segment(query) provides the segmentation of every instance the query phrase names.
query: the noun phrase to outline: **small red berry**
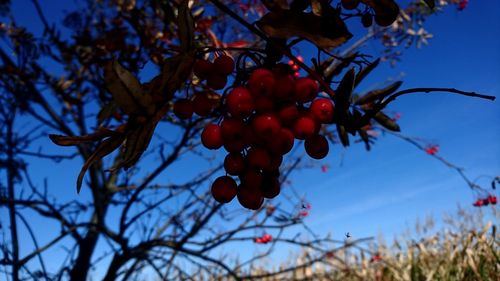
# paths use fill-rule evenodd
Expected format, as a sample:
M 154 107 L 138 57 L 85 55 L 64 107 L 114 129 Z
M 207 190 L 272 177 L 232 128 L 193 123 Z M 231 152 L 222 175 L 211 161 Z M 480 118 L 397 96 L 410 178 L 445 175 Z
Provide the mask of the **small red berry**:
M 333 120 L 334 108 L 333 104 L 330 99 L 322 98 L 314 100 L 311 104 L 310 109 L 311 114 L 314 118 L 321 123 L 329 123 Z
M 224 118 L 224 119 L 221 124 L 221 130 L 222 136 L 226 141 L 230 141 L 243 139 L 244 134 L 245 124 L 241 119 L 235 118 Z
M 200 79 L 203 80 L 207 79 L 209 75 L 213 70 L 213 65 L 210 61 L 206 60 L 202 59 L 204 60 L 198 60 L 195 62 L 193 70 L 195 75 Z
M 214 105 L 214 104 L 213 100 L 209 97 L 209 93 L 207 92 L 199 92 L 194 94 L 194 97 L 192 103 L 193 109 L 196 114 L 200 116 L 207 116 L 212 112 Z
M 237 193 L 237 185 L 234 179 L 228 176 L 222 176 L 220 177 L 219 177 L 214 181 L 212 185 L 211 190 L 212 195 L 215 200 L 221 203 L 227 203 L 231 201 L 236 195 Z
M 271 157 L 268 152 L 264 149 L 259 147 L 253 147 L 249 149 L 247 156 L 247 162 L 250 167 L 258 169 L 266 169 L 270 167 L 271 161 Z
M 251 188 L 247 186 L 244 184 L 240 184 L 237 191 L 237 197 L 240 204 L 244 207 L 249 209 L 256 210 L 260 208 L 262 206 L 264 199 L 259 189 Z
M 260 68 L 253 71 L 249 78 L 247 85 L 252 95 L 256 96 L 260 96 L 262 95 L 267 96 L 271 95 L 275 85 L 275 81 L 273 73 L 269 70 L 262 68 Z
M 226 102 L 228 109 L 232 116 L 238 117 L 242 118 L 247 117 L 251 114 L 254 109 L 254 104 L 253 99 L 250 93 L 246 88 L 242 87 L 236 87 L 228 94 L 226 98 Z
M 275 84 L 273 92 L 274 97 L 281 100 L 285 100 L 293 98 L 293 96 L 295 89 L 295 81 L 292 75 L 286 74 L 277 74 L 279 75 L 275 75 Z
M 327 156 L 329 151 L 329 147 L 327 139 L 324 136 L 320 135 L 317 135 L 310 137 L 305 140 L 304 145 L 306 152 L 311 158 L 317 159 L 321 159 Z
M 258 190 L 262 184 L 263 176 L 261 172 L 257 170 L 251 169 L 246 169 L 240 176 L 241 181 L 245 186 L 249 188 Z
M 221 55 L 214 60 L 213 65 L 213 70 L 223 75 L 229 75 L 233 72 L 234 66 L 234 60 L 229 56 L 225 55 Z
M 224 162 L 224 168 L 227 173 L 231 175 L 240 175 L 245 169 L 245 160 L 243 156 L 239 153 L 230 153 L 225 157 Z
M 223 141 L 221 132 L 221 128 L 219 125 L 211 123 L 211 124 L 206 125 L 202 132 L 201 137 L 202 144 L 207 148 L 210 149 L 218 149 L 223 145 Z
M 274 102 L 273 101 L 270 97 L 266 96 L 257 96 L 255 100 L 255 108 L 256 112 L 260 113 L 272 111 L 274 106 Z
M 493 195 L 489 195 L 488 198 L 489 203 L 493 205 L 496 205 L 498 203 L 498 199 L 497 197 Z
M 304 78 L 300 78 L 296 80 L 295 87 L 295 97 L 298 102 L 305 103 L 311 101 L 317 96 L 319 88 L 316 82 L 312 79 L 305 77 Z
M 282 124 L 287 125 L 292 125 L 298 117 L 299 116 L 299 112 L 297 106 L 293 103 L 292 102 L 282 105 L 278 111 L 278 116 Z
M 194 110 L 192 102 L 188 99 L 183 98 L 176 101 L 173 106 L 173 111 L 176 116 L 182 119 L 187 119 L 192 117 Z
M 293 147 L 294 143 L 294 135 L 290 130 L 285 128 L 281 128 L 279 132 L 276 135 L 276 136 L 268 140 L 267 145 L 271 152 L 272 151 L 279 154 L 284 155 L 290 151 Z
M 265 114 L 258 115 L 253 119 L 252 123 L 252 127 L 257 136 L 262 138 L 266 138 L 270 137 L 274 135 L 279 131 L 281 127 L 279 119 L 273 114 L 269 113 L 265 113 Z
M 295 138 L 302 140 L 303 140 L 314 135 L 317 131 L 318 126 L 313 118 L 307 115 L 306 115 L 299 117 L 296 121 L 293 127 L 293 131 Z
M 261 190 L 263 197 L 270 199 L 271 199 L 279 195 L 280 191 L 280 184 L 278 178 L 270 176 L 264 176 L 261 187 Z
M 216 72 L 210 73 L 207 79 L 207 85 L 211 88 L 215 90 L 219 90 L 224 88 L 227 83 L 227 76 L 220 74 Z

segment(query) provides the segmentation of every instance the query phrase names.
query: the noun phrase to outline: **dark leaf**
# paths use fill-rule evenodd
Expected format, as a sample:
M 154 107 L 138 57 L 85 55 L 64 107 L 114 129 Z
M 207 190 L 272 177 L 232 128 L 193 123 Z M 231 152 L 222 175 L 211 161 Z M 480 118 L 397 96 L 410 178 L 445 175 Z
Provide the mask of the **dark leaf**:
M 354 67 L 347 71 L 342 79 L 339 85 L 335 91 L 335 103 L 339 119 L 341 120 L 347 116 L 354 84 L 355 72 Z
M 288 4 L 286 0 L 261 0 L 261 1 L 266 8 L 270 11 L 278 11 L 286 9 L 289 9 Z
M 293 37 L 299 37 L 310 41 L 321 48 L 327 49 L 334 48 L 342 44 L 353 36 L 348 30 L 338 13 L 332 13 L 328 15 L 318 16 L 312 13 L 297 12 L 289 10 L 283 10 L 278 12 L 271 12 L 265 15 L 256 23 L 258 27 L 271 37 L 283 38 L 287 39 Z
M 364 68 L 362 68 L 356 76 L 354 87 L 356 87 L 371 71 L 377 67 L 380 62 L 380 58 L 378 58 L 378 59 L 368 65 Z
M 118 105 L 113 101 L 111 101 L 103 106 L 97 115 L 97 118 L 98 124 L 101 124 L 106 120 L 111 117 L 113 113 L 117 110 L 118 110 Z
M 396 19 L 399 14 L 399 6 L 392 0 L 360 0 L 365 4 L 371 7 L 375 12 L 375 19 L 376 23 L 382 26 L 387 26 L 393 23 Z
M 357 52 L 345 57 L 338 63 L 337 63 L 328 69 L 329 70 L 325 72 L 325 81 L 328 82 L 328 83 L 332 81 L 333 77 L 337 76 L 338 75 L 355 60 L 359 53 Z M 333 57 L 331 61 L 335 60 Z
M 117 132 L 110 130 L 106 128 L 99 128 L 97 131 L 91 134 L 80 136 L 64 136 L 60 135 L 50 134 L 49 137 L 54 144 L 61 146 L 73 146 L 78 145 L 84 143 L 92 142 L 101 140 L 104 138 L 119 134 Z
M 357 105 L 365 104 L 368 103 L 372 102 L 376 100 L 381 100 L 389 95 L 393 93 L 401 86 L 403 82 L 402 81 L 398 81 L 384 88 L 371 91 L 357 99 L 355 103 Z
M 190 10 L 188 4 L 189 0 L 183 0 L 179 7 L 177 20 L 178 24 L 179 39 L 182 52 L 186 52 L 190 51 L 194 49 L 194 21 Z
M 365 149 L 369 151 L 371 147 L 370 146 L 370 142 L 368 133 L 364 129 L 360 128 L 358 131 L 362 141 L 365 143 Z
M 96 162 L 101 160 L 105 156 L 109 154 L 118 148 L 122 143 L 124 139 L 124 135 L 116 135 L 118 136 L 113 136 L 105 140 L 98 146 L 96 150 L 87 160 L 83 166 L 78 176 L 77 181 L 77 193 L 79 193 L 81 189 L 83 178 L 87 170 Z
M 123 167 L 127 170 L 129 168 L 137 162 L 149 145 L 157 124 L 157 121 L 153 120 L 148 120 L 143 124 L 137 124 L 134 128 L 128 132 L 124 145 L 123 160 L 112 169 L 113 170 Z
M 337 131 L 341 142 L 344 147 L 350 146 L 349 145 L 349 138 L 344 126 L 339 124 L 337 124 Z
M 400 130 L 400 128 L 398 124 L 392 119 L 382 112 L 377 112 L 379 113 L 375 114 L 374 119 L 381 125 L 387 129 L 393 131 L 399 132 Z

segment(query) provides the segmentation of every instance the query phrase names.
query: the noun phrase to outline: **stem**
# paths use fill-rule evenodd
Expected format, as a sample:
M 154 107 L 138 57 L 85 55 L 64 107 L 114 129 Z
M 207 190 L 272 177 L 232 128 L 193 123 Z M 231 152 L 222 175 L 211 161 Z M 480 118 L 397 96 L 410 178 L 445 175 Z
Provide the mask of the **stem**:
M 335 95 L 334 91 L 330 88 L 329 84 L 325 82 L 323 78 L 318 75 L 317 73 L 295 57 L 291 52 L 291 51 L 276 43 L 272 40 L 263 32 L 248 22 L 233 11 L 224 4 L 218 0 L 208 0 L 218 8 L 244 26 L 249 30 L 258 36 L 269 44 L 274 48 L 281 52 L 287 57 L 293 61 L 303 69 L 314 79 L 320 83 L 326 93 L 327 93 L 332 99 Z
M 13 106 L 11 116 L 7 117 L 6 124 L 7 122 L 7 156 L 8 160 L 7 172 L 8 203 L 10 226 L 10 230 L 12 245 L 12 281 L 19 281 L 19 272 L 20 268 L 19 259 L 19 252 L 18 235 L 16 217 L 16 213 L 14 199 L 15 199 L 14 188 L 15 183 L 14 181 L 16 174 L 16 168 L 14 156 L 15 143 L 13 139 L 13 125 L 16 112 L 15 108 Z

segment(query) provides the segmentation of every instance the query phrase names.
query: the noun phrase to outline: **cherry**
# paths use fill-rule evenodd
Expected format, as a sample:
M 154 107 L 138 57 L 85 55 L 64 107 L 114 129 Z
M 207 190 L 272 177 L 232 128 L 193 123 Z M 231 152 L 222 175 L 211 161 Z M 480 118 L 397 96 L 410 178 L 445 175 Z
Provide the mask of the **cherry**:
M 226 76 L 231 74 L 233 72 L 234 66 L 234 60 L 229 56 L 225 55 L 221 55 L 215 59 L 213 63 L 213 67 L 214 71 Z
M 240 204 L 244 207 L 249 209 L 256 210 L 260 208 L 262 206 L 264 199 L 259 189 L 250 188 L 244 184 L 240 184 L 237 191 L 237 197 Z
M 213 70 L 213 65 L 210 61 L 206 60 L 202 59 L 204 60 L 197 60 L 194 65 L 193 70 L 194 74 L 201 80 L 203 80 L 207 79 L 209 75 Z
M 297 119 L 293 127 L 293 131 L 295 138 L 303 140 L 314 135 L 316 132 L 318 127 L 314 119 L 311 117 L 307 115 L 303 115 Z
M 223 141 L 221 131 L 221 127 L 216 124 L 212 123 L 207 125 L 206 125 L 202 132 L 201 137 L 202 144 L 207 148 L 210 149 L 218 149 L 223 145 Z
M 214 181 L 212 185 L 211 190 L 212 195 L 215 200 L 221 203 L 228 203 L 236 196 L 237 192 L 237 185 L 234 179 L 228 176 L 223 176 L 219 177 Z
M 245 167 L 245 158 L 239 153 L 230 153 L 225 157 L 224 162 L 224 168 L 228 174 L 233 175 L 239 175 L 244 171 Z
M 311 137 L 310 137 L 305 140 L 304 145 L 306 152 L 311 158 L 318 159 L 322 159 L 327 156 L 327 155 L 329 151 L 329 147 L 327 139 L 325 137 L 321 135 L 316 135 Z
M 279 195 L 280 191 L 280 184 L 278 178 L 268 175 L 269 176 L 264 176 L 261 187 L 261 190 L 263 197 L 270 199 L 271 199 Z
M 341 0 L 341 3 L 343 7 L 347 10 L 351 10 L 356 9 L 360 1 L 361 0 Z
M 299 112 L 295 103 L 290 102 L 283 105 L 282 105 L 278 111 L 278 116 L 282 124 L 286 125 L 290 125 L 294 123 L 294 121 L 298 118 L 299 114 Z
M 312 79 L 305 77 L 296 80 L 295 87 L 295 97 L 297 101 L 303 103 L 311 101 L 316 97 L 318 92 L 319 88 L 316 82 Z
M 214 101 L 209 97 L 209 93 L 205 91 L 203 92 L 199 92 L 194 94 L 194 97 L 192 103 L 193 109 L 196 114 L 200 116 L 207 116 L 212 112 L 214 104 Z
M 192 117 L 194 111 L 193 104 L 189 99 L 188 99 L 183 98 L 176 101 L 173 106 L 173 111 L 176 116 L 182 119 L 187 119 Z
M 220 74 L 216 72 L 210 73 L 207 79 L 207 85 L 211 88 L 215 90 L 219 90 L 224 88 L 227 83 L 227 76 L 225 75 Z
M 253 147 L 249 149 L 247 156 L 247 162 L 249 166 L 258 169 L 266 169 L 270 167 L 271 162 L 271 158 L 269 154 L 265 149 L 258 147 Z
M 274 135 L 279 131 L 281 126 L 280 125 L 279 119 L 273 114 L 269 113 L 264 113 L 266 114 L 257 115 L 254 120 L 253 118 L 252 126 L 257 136 L 262 138 L 266 138 L 270 137 Z
M 321 99 L 317 99 L 312 102 L 310 107 L 310 111 L 313 117 L 318 121 L 322 123 L 330 123 L 333 119 L 334 107 L 332 102 L 328 99 L 324 98 L 319 98 Z
M 248 81 L 247 86 L 252 94 L 252 95 L 256 96 L 265 95 L 271 95 L 275 85 L 275 81 L 273 73 L 269 70 L 262 68 L 254 70 L 250 76 Z
M 247 117 L 251 114 L 254 108 L 253 99 L 250 93 L 246 88 L 242 87 L 236 87 L 228 94 L 226 98 L 226 102 L 228 109 L 232 116 L 238 117 L 242 118 Z

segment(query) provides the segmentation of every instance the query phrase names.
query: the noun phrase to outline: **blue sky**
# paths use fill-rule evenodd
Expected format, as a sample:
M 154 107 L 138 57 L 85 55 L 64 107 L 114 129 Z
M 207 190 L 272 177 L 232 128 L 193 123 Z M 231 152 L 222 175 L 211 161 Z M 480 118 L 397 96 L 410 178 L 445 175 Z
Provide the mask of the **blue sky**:
M 321 234 L 332 233 L 334 238 L 342 239 L 345 232 L 349 232 L 356 238 L 375 235 L 381 232 L 389 237 L 402 231 L 416 220 L 430 214 L 440 217 L 443 212 L 454 212 L 459 204 L 470 209 L 475 196 L 457 173 L 408 143 L 389 135 L 380 138 L 369 153 L 360 144 L 344 149 L 338 145 L 332 146 L 329 157 L 318 162 L 318 168 L 298 171 L 292 175 L 291 181 L 295 189 L 306 197 L 312 206 L 312 211 L 306 222 L 313 230 Z M 401 62 L 392 69 L 387 63 L 381 66 L 358 88 L 369 90 L 388 78 L 403 76 L 404 82 L 402 88 L 421 87 L 453 87 L 500 97 L 500 18 L 497 13 L 500 8 L 500 1 L 470 1 L 469 6 L 462 13 L 448 7 L 443 14 L 429 18 L 427 28 L 434 36 L 429 45 L 420 49 L 412 48 L 405 51 Z M 472 178 L 482 175 L 497 176 L 500 171 L 500 100 L 494 102 L 450 94 L 418 94 L 399 98 L 388 110 L 401 112 L 400 124 L 403 134 L 419 137 L 440 144 L 439 154 L 451 162 L 464 168 L 467 175 Z M 48 178 L 60 195 L 69 198 L 77 198 L 74 188 L 75 179 L 81 165 L 80 161 L 73 161 L 73 165 L 60 166 L 46 162 L 42 163 L 33 162 L 31 167 L 38 168 L 39 181 L 54 169 L 59 169 L 58 178 Z M 34 12 L 29 0 L 17 0 L 13 3 L 20 20 L 35 28 L 39 27 L 39 23 L 31 21 Z M 49 19 L 58 19 L 67 2 L 45 0 L 44 7 Z M 370 43 L 365 48 L 374 53 L 382 50 L 379 45 Z M 44 151 L 62 151 L 46 142 Z M 187 162 L 180 162 L 178 168 L 179 172 L 186 169 Z M 326 173 L 320 171 L 321 164 L 326 164 L 330 167 Z M 490 182 L 483 180 L 478 183 L 487 186 Z M 84 190 L 80 198 L 87 198 Z M 165 175 L 167 181 L 174 180 Z M 39 231 L 49 230 L 46 226 Z M 492 210 L 485 209 L 486 214 Z

